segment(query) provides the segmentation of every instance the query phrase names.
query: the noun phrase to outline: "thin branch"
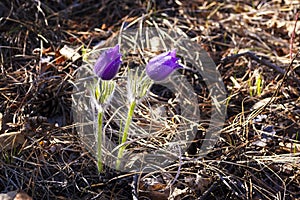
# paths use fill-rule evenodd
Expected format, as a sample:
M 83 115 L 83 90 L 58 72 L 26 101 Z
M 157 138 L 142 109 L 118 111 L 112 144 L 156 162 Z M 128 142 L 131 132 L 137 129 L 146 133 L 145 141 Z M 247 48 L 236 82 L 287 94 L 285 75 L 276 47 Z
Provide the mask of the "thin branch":
M 286 72 L 285 70 L 278 66 L 273 64 L 270 62 L 257 56 L 252 52 L 248 51 L 248 52 L 241 53 L 226 57 L 225 58 L 221 60 L 221 64 L 226 65 L 226 64 L 234 62 L 237 58 L 244 56 L 249 57 L 259 63 L 266 66 L 271 68 L 275 70 L 277 72 L 284 75 Z M 289 76 L 287 77 L 293 80 L 298 84 L 300 85 L 300 81 L 297 77 L 291 76 Z M 296 56 L 297 58 L 297 55 Z

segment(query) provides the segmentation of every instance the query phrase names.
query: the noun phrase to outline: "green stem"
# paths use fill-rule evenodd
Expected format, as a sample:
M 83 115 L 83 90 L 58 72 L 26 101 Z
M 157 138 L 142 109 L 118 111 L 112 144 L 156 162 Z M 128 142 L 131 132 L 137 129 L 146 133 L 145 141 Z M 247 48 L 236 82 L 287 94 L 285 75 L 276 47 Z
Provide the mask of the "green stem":
M 136 105 L 136 101 L 135 100 L 131 102 L 129 110 L 127 117 L 125 126 L 124 131 L 122 136 L 121 145 L 122 145 L 119 149 L 116 164 L 116 169 L 119 170 L 120 168 L 121 160 L 123 156 L 123 153 L 126 147 L 127 146 L 123 144 L 127 141 L 127 139 L 128 133 L 131 121 L 132 121 L 133 113 L 134 115 L 134 110 Z
M 97 158 L 98 172 L 102 172 L 103 168 L 102 155 L 102 129 L 103 117 L 103 113 L 104 112 L 100 111 L 98 113 L 98 127 L 97 144 Z

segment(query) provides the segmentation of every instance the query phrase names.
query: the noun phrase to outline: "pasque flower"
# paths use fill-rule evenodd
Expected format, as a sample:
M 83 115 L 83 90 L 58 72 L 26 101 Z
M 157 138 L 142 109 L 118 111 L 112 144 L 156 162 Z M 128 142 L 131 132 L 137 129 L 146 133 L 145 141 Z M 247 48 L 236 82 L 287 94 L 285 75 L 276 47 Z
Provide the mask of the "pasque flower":
M 165 79 L 173 72 L 177 69 L 179 68 L 183 68 L 176 62 L 180 59 L 176 57 L 176 50 L 171 50 L 173 51 L 166 52 L 158 55 L 151 59 L 150 60 L 146 66 L 146 72 L 147 74 L 152 80 L 157 81 L 162 81 Z
M 97 157 L 98 171 L 102 173 L 103 167 L 102 152 L 103 130 L 102 131 L 103 122 L 103 118 L 105 106 L 108 103 L 114 92 L 115 87 L 115 83 L 112 79 L 115 77 L 118 72 L 121 65 L 122 60 L 121 59 L 120 46 L 116 44 L 116 46 L 105 51 L 100 55 L 96 62 L 94 66 L 94 72 L 100 79 L 97 80 L 92 92 L 95 95 L 91 95 L 92 99 L 96 106 L 98 110 L 98 116 L 97 123 L 98 121 L 97 134 L 95 135 L 97 142 Z
M 121 46 L 117 45 L 116 46 L 105 51 L 100 55 L 96 62 L 94 66 L 94 71 L 98 77 L 99 76 L 102 80 L 109 80 L 113 79 L 116 75 L 120 67 L 122 61 L 121 58 L 120 47 Z
M 116 165 L 116 169 L 119 170 L 121 165 L 121 160 L 126 147 L 125 143 L 126 143 L 128 135 L 129 128 L 131 123 L 135 108 L 138 102 L 137 101 L 138 98 L 143 98 L 147 92 L 150 88 L 153 81 L 162 81 L 168 77 L 172 72 L 179 68 L 182 68 L 177 62 L 179 58 L 176 57 L 176 49 L 168 52 L 161 54 L 151 59 L 146 66 L 146 74 L 149 76 L 143 76 L 143 72 L 139 77 L 137 70 L 136 73 L 129 71 L 127 86 L 128 90 L 128 99 L 130 103 L 129 109 L 124 129 L 121 142 L 122 146 L 119 149 L 117 157 Z

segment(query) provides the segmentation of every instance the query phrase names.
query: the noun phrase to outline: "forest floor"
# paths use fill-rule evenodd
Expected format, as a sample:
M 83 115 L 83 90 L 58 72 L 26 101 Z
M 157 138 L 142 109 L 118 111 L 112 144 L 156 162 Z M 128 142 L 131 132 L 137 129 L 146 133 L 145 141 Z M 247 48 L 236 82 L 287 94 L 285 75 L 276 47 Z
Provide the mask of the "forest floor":
M 297 20 L 300 4 L 298 0 L 268 1 L 234 1 L 195 0 L 187 1 L 173 0 L 151 1 L 83 0 L 77 1 L 1 0 L 0 5 L 0 180 L 0 199 L 162 199 L 300 199 L 300 55 L 300 24 Z M 103 173 L 99 174 L 94 156 L 86 147 L 76 129 L 72 115 L 72 99 L 73 83 L 76 71 L 82 64 L 83 49 L 91 49 L 101 42 L 117 35 L 125 24 L 138 27 L 141 20 L 148 27 L 156 25 L 163 28 L 175 27 L 201 46 L 208 53 L 215 63 L 222 77 L 227 94 L 226 105 L 226 118 L 218 141 L 211 152 L 200 159 L 194 159 L 204 139 L 199 136 L 193 144 L 189 157 L 192 162 L 185 158 L 174 161 L 173 165 L 151 173 L 121 173 L 107 167 Z M 199 101 L 200 111 L 209 113 L 211 99 Z M 75 59 L 64 52 L 66 49 L 80 56 Z M 203 91 L 198 91 L 199 99 L 205 95 Z

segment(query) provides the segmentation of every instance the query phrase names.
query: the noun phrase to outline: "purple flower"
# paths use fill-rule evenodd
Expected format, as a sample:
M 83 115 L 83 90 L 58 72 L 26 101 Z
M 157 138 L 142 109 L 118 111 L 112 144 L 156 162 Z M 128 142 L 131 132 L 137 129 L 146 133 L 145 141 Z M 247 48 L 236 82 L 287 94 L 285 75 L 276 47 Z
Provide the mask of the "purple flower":
M 151 59 L 150 60 L 148 64 L 146 66 L 146 72 L 147 74 L 152 80 L 157 81 L 161 81 L 165 79 L 174 71 L 179 68 L 183 68 L 176 62 L 180 59 L 176 57 L 176 50 L 171 50 L 173 51 L 166 52 L 158 55 Z
M 116 45 L 116 46 L 105 51 L 100 55 L 96 62 L 94 66 L 94 71 L 98 77 L 99 76 L 102 80 L 109 80 L 113 79 L 116 75 L 120 67 L 122 61 L 121 58 L 120 48 L 119 45 Z

